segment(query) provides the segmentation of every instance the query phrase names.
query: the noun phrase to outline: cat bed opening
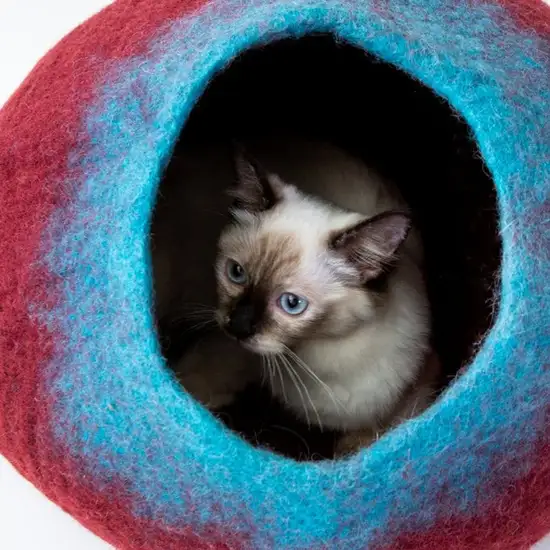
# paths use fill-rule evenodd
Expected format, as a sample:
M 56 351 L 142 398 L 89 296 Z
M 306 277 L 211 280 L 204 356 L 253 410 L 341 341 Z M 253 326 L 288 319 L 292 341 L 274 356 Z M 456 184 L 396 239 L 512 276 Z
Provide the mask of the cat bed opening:
M 181 169 L 181 158 L 187 155 L 199 156 L 201 150 L 213 144 L 296 135 L 332 143 L 365 160 L 369 165 L 395 182 L 410 204 L 425 241 L 429 292 L 434 316 L 434 345 L 442 364 L 441 384 L 446 385 L 463 365 L 468 363 L 491 323 L 498 297 L 498 276 L 501 254 L 494 185 L 467 124 L 445 100 L 407 73 L 327 34 L 278 41 L 249 50 L 214 77 L 190 115 L 173 154 L 177 161 L 165 171 L 170 185 L 201 185 L 201 181 L 188 181 Z M 297 459 L 332 458 L 335 433 L 300 423 L 275 402 L 264 389 L 254 385 L 218 416 L 253 444 L 262 445 Z M 183 303 L 176 323 L 160 321 L 160 335 L 167 358 L 173 362 L 204 336 L 204 328 L 193 331 L 188 327 L 202 327 L 192 305 Z M 187 238 L 195 239 L 216 222 L 217 210 L 207 204 Z M 223 194 L 232 181 L 230 172 L 221 178 L 218 193 Z M 177 205 L 182 216 L 191 216 L 194 205 Z M 182 254 L 181 249 L 174 248 L 174 254 Z M 162 182 L 158 194 L 164 196 Z
M 117 548 L 139 549 L 264 548 L 360 548 L 401 549 L 526 548 L 550 530 L 548 411 L 549 242 L 547 229 L 550 120 L 547 107 L 550 72 L 547 7 L 515 1 L 463 3 L 450 2 L 329 2 L 313 0 L 204 3 L 175 0 L 119 0 L 65 38 L 37 67 L 0 113 L 0 450 L 27 479 L 73 516 Z M 448 250 L 457 247 L 476 255 L 474 244 L 494 250 L 480 234 L 493 238 L 491 186 L 474 159 L 458 166 L 447 148 L 455 121 L 447 116 L 414 117 L 414 112 L 448 111 L 444 102 L 420 100 L 429 90 L 409 91 L 407 78 L 373 61 L 367 72 L 381 79 L 394 78 L 409 103 L 384 110 L 392 123 L 402 116 L 415 124 L 401 124 L 402 135 L 389 135 L 391 125 L 377 124 L 379 144 L 372 133 L 344 145 L 379 159 L 396 179 L 413 182 L 409 199 L 425 207 L 423 193 L 460 206 L 459 212 L 430 210 L 432 261 L 442 268 L 431 285 L 441 321 L 440 346 L 445 364 L 467 367 L 424 415 L 400 426 L 370 448 L 344 461 L 299 462 L 248 444 L 187 395 L 176 382 L 163 359 L 153 315 L 149 228 L 160 181 L 183 127 L 193 141 L 208 130 L 208 106 L 190 113 L 202 96 L 205 105 L 221 70 L 260 46 L 308 36 L 327 33 L 412 77 L 449 103 L 468 125 L 455 138 L 470 159 L 466 136 L 472 137 L 494 183 L 501 250 L 478 264 Z M 322 104 L 305 128 L 333 140 L 351 136 L 334 128 L 336 113 Z M 342 86 L 342 110 L 349 101 L 352 118 L 368 115 Z M 492 322 L 487 306 L 474 315 L 474 302 L 496 301 L 499 306 Z M 368 89 L 371 106 L 397 89 Z M 395 160 L 390 141 L 411 165 Z M 299 101 L 278 103 L 291 110 Z M 454 276 L 458 296 L 448 289 Z M 407 155 L 406 140 L 418 156 Z

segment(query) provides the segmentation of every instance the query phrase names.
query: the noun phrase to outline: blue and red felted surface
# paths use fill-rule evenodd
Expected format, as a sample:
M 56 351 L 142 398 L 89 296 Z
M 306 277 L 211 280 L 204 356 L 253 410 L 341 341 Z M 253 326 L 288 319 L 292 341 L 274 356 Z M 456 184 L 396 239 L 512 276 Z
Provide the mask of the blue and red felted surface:
M 550 531 L 550 296 L 548 285 L 550 274 L 550 13 L 542 3 L 525 0 L 251 0 L 247 1 L 119 0 L 69 35 L 41 61 L 0 114 L 0 451 L 46 495 L 111 544 L 124 549 L 321 549 L 523 549 Z M 448 100 L 468 121 L 497 187 L 503 249 L 500 309 L 495 325 L 468 370 L 427 414 L 400 427 L 370 449 L 347 461 L 303 465 L 250 447 L 184 394 L 163 365 L 150 313 L 151 291 L 147 232 L 157 184 L 172 146 L 193 105 L 216 70 L 246 48 L 285 36 L 300 36 L 326 30 L 404 69 Z

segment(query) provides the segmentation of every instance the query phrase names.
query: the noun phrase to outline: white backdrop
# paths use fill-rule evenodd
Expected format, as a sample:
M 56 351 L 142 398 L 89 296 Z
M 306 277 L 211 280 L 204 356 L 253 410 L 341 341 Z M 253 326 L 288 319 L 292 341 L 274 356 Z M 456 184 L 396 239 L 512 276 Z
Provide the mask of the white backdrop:
M 107 0 L 0 0 L 0 65 L 2 72 L 0 83 L 0 106 L 4 103 L 41 57 L 74 27 L 111 2 Z M 0 548 L 4 550 L 107 550 L 111 548 L 88 531 L 44 497 L 15 471 L 4 459 L 0 456 Z M 537 546 L 537 550 L 550 550 L 550 536 Z
M 107 0 L 0 0 L 0 66 L 2 70 L 0 81 L 0 106 L 4 103 L 42 56 L 72 29 L 111 2 Z M 49 501 L 21 476 L 0 455 L 0 550 L 108 550 L 112 548 L 91 533 Z

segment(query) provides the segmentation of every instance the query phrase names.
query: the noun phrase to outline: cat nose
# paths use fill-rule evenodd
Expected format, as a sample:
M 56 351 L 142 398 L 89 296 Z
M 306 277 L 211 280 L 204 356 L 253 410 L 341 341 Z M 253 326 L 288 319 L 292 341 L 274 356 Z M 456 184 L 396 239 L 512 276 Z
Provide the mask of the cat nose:
M 257 328 L 257 324 L 255 318 L 255 307 L 251 304 L 239 305 L 232 313 L 226 326 L 227 332 L 239 340 L 243 340 L 255 335 Z

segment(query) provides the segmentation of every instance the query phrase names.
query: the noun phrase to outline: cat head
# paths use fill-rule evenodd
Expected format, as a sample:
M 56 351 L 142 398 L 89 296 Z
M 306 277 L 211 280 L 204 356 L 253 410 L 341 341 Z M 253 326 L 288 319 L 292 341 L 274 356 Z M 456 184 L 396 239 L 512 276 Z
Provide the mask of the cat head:
M 233 223 L 226 227 L 220 238 L 216 269 L 219 303 L 216 317 L 222 328 L 249 349 L 260 354 L 280 353 L 306 339 L 339 337 L 351 332 L 360 325 L 374 318 L 383 295 L 373 283 L 381 280 L 395 264 L 399 248 L 406 238 L 411 224 L 408 214 L 400 212 L 385 212 L 368 219 L 357 213 L 347 211 L 303 193 L 294 186 L 283 181 L 276 175 L 268 172 L 255 160 L 240 151 L 236 159 L 237 179 L 235 186 L 229 191 L 234 200 L 232 211 Z

